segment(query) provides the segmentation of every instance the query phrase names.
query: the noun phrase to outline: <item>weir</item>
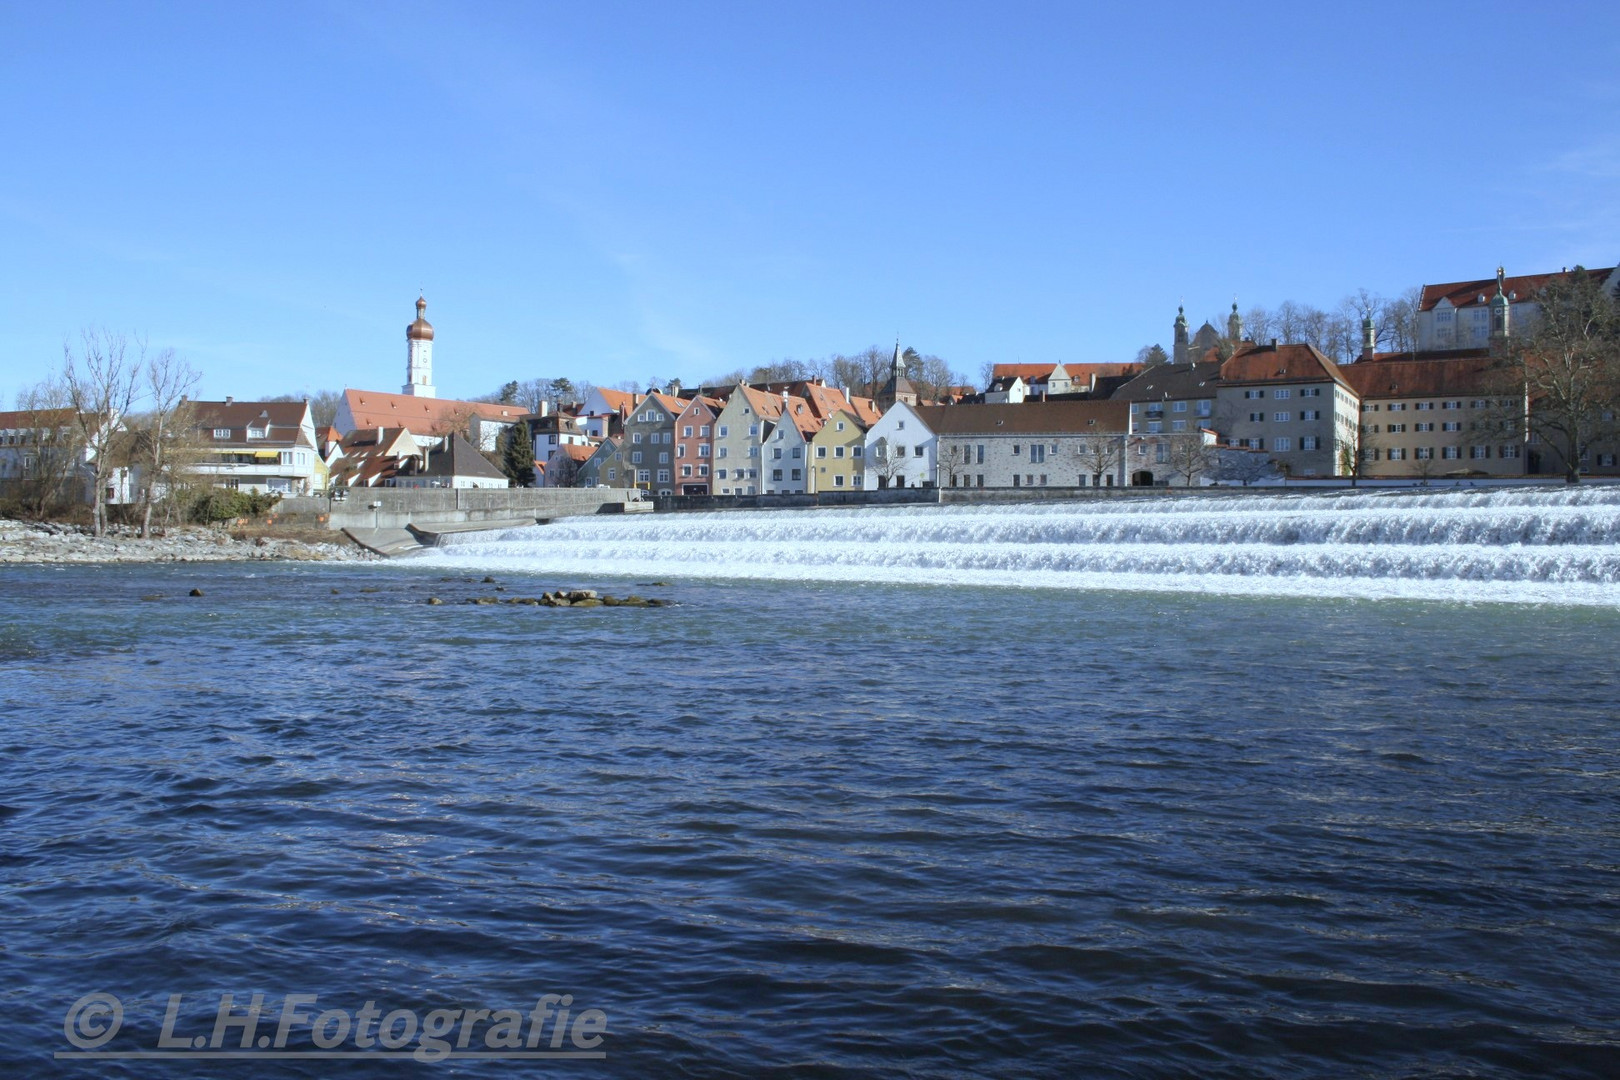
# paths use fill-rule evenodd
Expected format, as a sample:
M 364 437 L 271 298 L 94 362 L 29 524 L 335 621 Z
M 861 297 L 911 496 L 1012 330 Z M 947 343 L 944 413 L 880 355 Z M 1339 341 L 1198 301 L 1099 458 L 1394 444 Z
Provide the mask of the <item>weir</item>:
M 545 573 L 1006 586 L 1566 603 L 1620 606 L 1620 488 L 1432 493 L 1355 492 L 1330 495 L 1285 494 L 1098 504 L 873 508 L 669 515 L 632 519 L 575 518 L 536 528 L 445 536 L 431 559 Z

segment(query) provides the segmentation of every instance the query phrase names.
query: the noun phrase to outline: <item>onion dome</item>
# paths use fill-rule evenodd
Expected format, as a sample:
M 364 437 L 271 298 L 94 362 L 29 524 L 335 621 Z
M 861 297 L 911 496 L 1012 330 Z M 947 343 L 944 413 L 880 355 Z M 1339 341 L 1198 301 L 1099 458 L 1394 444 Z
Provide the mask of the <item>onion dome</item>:
M 432 326 L 425 318 L 426 300 L 420 296 L 416 303 L 417 317 L 407 328 L 407 340 L 421 340 L 432 341 L 434 337 L 434 331 Z

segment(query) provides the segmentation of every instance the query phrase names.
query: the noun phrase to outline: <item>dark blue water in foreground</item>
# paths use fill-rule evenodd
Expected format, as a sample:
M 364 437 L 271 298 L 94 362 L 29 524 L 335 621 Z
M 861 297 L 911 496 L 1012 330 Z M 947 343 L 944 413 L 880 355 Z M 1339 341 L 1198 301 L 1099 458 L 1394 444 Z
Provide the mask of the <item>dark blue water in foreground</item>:
M 439 579 L 442 567 L 217 567 L 0 570 L 0 1003 L 0 1070 L 8 1075 L 213 1076 L 1612 1076 L 1620 1071 L 1620 757 L 1615 609 L 821 584 L 675 582 L 675 609 L 570 611 L 457 603 L 493 586 Z M 607 1013 L 606 1059 L 585 1061 L 59 1060 L 68 1006 L 96 991 L 121 999 L 125 1026 L 103 1050 L 154 1048 L 169 994 L 185 994 L 177 1032 L 208 1034 L 220 994 L 265 994 L 272 1032 L 286 994 L 318 994 L 320 1009 L 528 1009 L 547 992 Z M 564 581 L 502 575 L 511 595 L 531 595 Z

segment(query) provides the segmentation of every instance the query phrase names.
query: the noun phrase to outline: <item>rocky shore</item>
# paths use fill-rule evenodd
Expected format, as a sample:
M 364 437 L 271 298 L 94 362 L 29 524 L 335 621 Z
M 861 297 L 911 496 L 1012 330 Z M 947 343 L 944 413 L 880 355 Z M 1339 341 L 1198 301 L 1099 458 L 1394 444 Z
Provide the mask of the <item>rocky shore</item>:
M 377 558 L 334 533 L 332 542 L 262 536 L 249 539 L 237 539 L 220 530 L 196 526 L 173 528 L 143 541 L 135 528 L 113 525 L 102 538 L 93 536 L 87 527 L 55 523 L 0 520 L 0 563 L 206 562 L 291 560 L 296 561 L 373 561 Z

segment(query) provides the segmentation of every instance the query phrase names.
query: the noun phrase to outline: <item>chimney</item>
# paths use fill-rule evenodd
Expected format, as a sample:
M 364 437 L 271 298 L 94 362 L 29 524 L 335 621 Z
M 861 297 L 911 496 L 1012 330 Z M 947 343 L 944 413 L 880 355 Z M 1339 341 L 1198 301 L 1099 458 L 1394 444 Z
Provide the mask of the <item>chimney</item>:
M 1270 338 L 1270 346 L 1271 350 L 1275 351 L 1278 346 L 1278 338 Z
M 380 425 L 377 429 L 376 442 L 379 447 L 382 445 L 384 437 L 384 428 Z
M 550 415 L 550 404 L 549 400 L 542 400 L 539 405 L 539 416 L 544 418 Z
M 234 398 L 228 395 L 225 399 L 225 404 L 229 405 L 234 403 Z

